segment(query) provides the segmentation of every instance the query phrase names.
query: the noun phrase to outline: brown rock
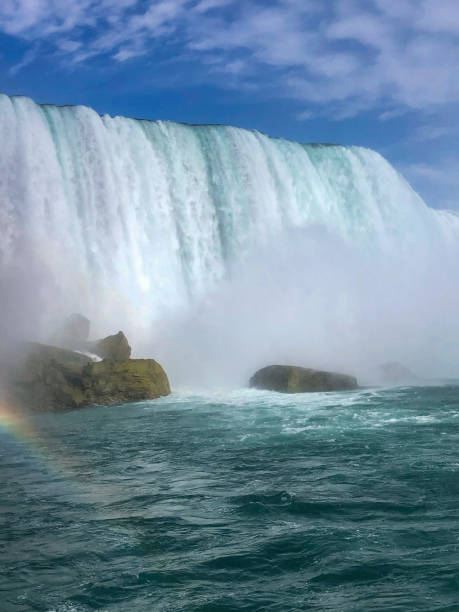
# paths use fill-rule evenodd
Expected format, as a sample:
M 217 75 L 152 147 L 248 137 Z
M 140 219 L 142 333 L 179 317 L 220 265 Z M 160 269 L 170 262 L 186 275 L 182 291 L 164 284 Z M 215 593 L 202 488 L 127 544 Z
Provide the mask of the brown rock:
M 30 343 L 22 346 L 22 353 L 15 364 L 10 370 L 7 382 L 9 392 L 15 402 L 24 408 L 33 411 L 55 411 L 78 408 L 87 403 L 81 381 L 84 369 L 91 361 L 88 357 L 72 351 L 38 343 Z
M 153 399 L 170 394 L 170 388 L 167 376 L 160 364 L 152 359 L 134 359 L 121 362 L 113 361 L 105 361 L 92 363 L 84 368 L 83 382 L 88 400 L 92 403 L 109 405 L 110 404 Z
M 82 354 L 46 345 L 30 344 L 23 348 L 23 355 L 14 365 L 9 366 L 7 376 L 3 376 L 2 387 L 8 400 L 14 405 L 24 410 L 35 412 L 47 411 L 53 412 L 79 408 L 92 404 L 101 404 L 106 405 L 151 399 L 170 394 L 170 388 L 167 376 L 160 364 L 151 359 L 137 360 L 94 362 Z
M 337 391 L 357 389 L 358 385 L 356 378 L 347 375 L 336 373 L 304 368 L 295 366 L 276 365 L 272 365 L 261 369 L 254 374 L 249 383 L 251 387 L 262 389 L 287 393 L 295 393 L 329 391 Z
M 131 354 L 131 348 L 126 337 L 122 331 L 119 331 L 118 333 L 88 344 L 88 349 L 100 357 L 104 360 L 113 361 L 125 361 L 129 359 Z

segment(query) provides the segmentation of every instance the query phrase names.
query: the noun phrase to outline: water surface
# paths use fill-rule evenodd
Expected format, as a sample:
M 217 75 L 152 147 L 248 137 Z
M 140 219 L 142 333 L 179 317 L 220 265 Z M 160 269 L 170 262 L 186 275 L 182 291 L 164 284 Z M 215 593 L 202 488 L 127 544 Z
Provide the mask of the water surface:
M 194 611 L 266 610 L 375 611 L 459 610 L 459 386 L 366 390 L 356 392 L 290 396 L 254 391 L 201 395 L 176 394 L 156 401 L 35 417 L 22 441 L 4 430 L 0 435 L 0 607 L 2 611 L 86 612 L 92 610 L 123 611 Z

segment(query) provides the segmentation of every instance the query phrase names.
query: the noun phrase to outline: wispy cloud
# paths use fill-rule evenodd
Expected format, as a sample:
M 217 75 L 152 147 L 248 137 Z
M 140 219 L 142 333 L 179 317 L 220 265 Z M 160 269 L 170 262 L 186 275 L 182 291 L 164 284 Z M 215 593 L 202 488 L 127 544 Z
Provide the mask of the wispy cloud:
M 38 55 L 39 45 L 35 44 L 26 51 L 21 61 L 17 63 L 12 65 L 9 69 L 9 74 L 14 75 L 27 66 L 33 63 L 36 59 Z
M 459 135 L 459 127 L 456 125 L 433 125 L 425 124 L 417 127 L 413 133 L 413 140 L 416 142 L 430 142 L 435 141 L 449 137 L 454 137 L 456 140 Z
M 390 119 L 409 110 L 430 111 L 443 105 L 459 103 L 459 80 L 457 76 L 457 58 L 459 54 L 459 5 L 457 0 L 366 0 L 273 0 L 269 5 L 261 0 L 159 0 L 147 2 L 136 0 L 4 0 L 0 6 L 0 31 L 25 40 L 33 45 L 46 40 L 67 63 L 86 64 L 101 56 L 116 64 L 147 56 L 154 60 L 159 48 L 171 46 L 174 54 L 192 61 L 202 77 L 225 86 L 257 88 L 262 92 L 289 97 L 305 104 L 304 118 L 316 107 L 317 111 L 336 117 L 349 117 L 365 110 L 378 110 L 381 119 Z M 18 71 L 34 60 L 32 52 L 28 52 L 14 70 Z
M 396 108 L 392 109 L 386 110 L 379 115 L 379 119 L 382 121 L 388 121 L 402 116 L 406 114 L 407 110 L 406 108 Z

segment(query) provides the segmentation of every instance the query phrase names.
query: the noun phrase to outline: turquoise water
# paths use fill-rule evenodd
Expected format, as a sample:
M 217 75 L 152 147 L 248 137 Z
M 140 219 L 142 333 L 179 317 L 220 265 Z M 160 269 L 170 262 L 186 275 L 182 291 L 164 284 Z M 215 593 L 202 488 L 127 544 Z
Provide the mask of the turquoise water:
M 195 611 L 266 610 L 376 611 L 459 610 L 459 386 L 370 390 L 347 393 L 288 396 L 252 391 L 207 395 L 175 395 L 157 401 L 36 417 L 29 427 L 27 445 L 3 431 L 0 435 L 0 610 L 5 611 Z

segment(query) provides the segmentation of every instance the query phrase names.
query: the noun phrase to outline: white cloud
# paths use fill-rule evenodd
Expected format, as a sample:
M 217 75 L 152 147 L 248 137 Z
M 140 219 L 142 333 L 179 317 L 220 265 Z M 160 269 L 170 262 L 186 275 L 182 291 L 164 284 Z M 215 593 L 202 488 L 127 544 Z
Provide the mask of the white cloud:
M 407 110 L 403 108 L 399 108 L 395 109 L 390 109 L 385 111 L 380 114 L 378 118 L 382 121 L 388 121 L 393 119 L 398 118 L 406 114 Z
M 77 50 L 81 48 L 82 44 L 81 42 L 68 39 L 63 39 L 56 42 L 57 48 L 66 53 L 73 53 L 77 51 Z
M 419 14 L 417 15 L 416 24 L 419 28 L 436 33 L 446 32 L 456 35 L 459 33 L 459 9 L 457 0 L 422 0 Z
M 153 0 L 146 3 L 135 0 L 2 0 L 0 6 L 0 31 L 28 40 L 31 45 L 45 41 L 55 45 L 56 52 L 64 54 L 66 62 L 85 63 L 98 56 L 105 56 L 116 62 L 125 62 L 135 57 L 154 56 L 160 38 L 162 46 L 174 42 L 174 52 L 192 59 L 201 76 L 224 86 L 254 87 L 256 83 L 261 91 L 285 96 L 320 107 L 321 114 L 327 106 L 330 115 L 344 117 L 375 108 L 385 120 L 411 110 L 431 110 L 446 104 L 459 103 L 459 80 L 457 76 L 457 58 L 459 54 L 459 2 L 454 0 L 337 0 L 326 2 L 315 0 L 273 0 L 269 7 L 263 0 Z M 27 54 L 14 70 L 19 70 L 34 59 Z
M 199 13 L 203 13 L 213 9 L 221 8 L 226 6 L 232 4 L 233 0 L 200 0 L 196 6 L 194 10 Z
M 36 60 L 38 52 L 38 47 L 39 46 L 35 45 L 29 49 L 24 55 L 21 61 L 17 63 L 10 67 L 9 73 L 13 75 L 32 63 Z
M 315 118 L 316 114 L 311 111 L 307 110 L 304 110 L 296 115 L 296 119 L 299 121 L 308 121 Z
M 3 0 L 0 10 L 0 29 L 9 34 L 23 36 L 30 39 L 37 39 L 44 38 L 57 32 L 70 31 L 78 26 L 94 25 L 95 12 L 91 8 L 92 0 L 81 0 L 67 3 L 62 0 Z M 97 12 L 103 7 L 101 2 Z
M 426 124 L 417 127 L 413 134 L 413 140 L 417 142 L 426 142 L 438 140 L 453 136 L 456 138 L 459 134 L 459 129 L 455 124 L 454 126 L 448 125 L 434 125 Z

